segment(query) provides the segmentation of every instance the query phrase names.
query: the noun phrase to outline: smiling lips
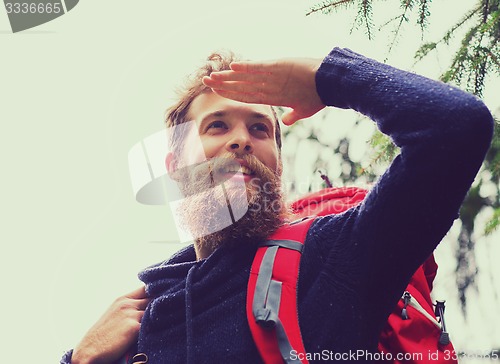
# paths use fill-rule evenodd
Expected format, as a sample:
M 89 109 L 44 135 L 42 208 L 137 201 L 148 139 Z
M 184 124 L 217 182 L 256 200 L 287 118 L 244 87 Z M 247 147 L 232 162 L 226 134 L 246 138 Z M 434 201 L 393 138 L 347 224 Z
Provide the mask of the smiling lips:
M 223 166 L 217 170 L 218 174 L 225 180 L 241 181 L 248 182 L 257 175 L 245 162 L 241 161 L 236 161 L 236 163 L 230 163 Z
M 231 165 L 229 165 L 222 168 L 221 168 L 220 172 L 224 173 L 225 174 L 235 174 L 240 172 L 244 175 L 246 175 L 251 176 L 256 174 L 249 168 L 245 166 Z

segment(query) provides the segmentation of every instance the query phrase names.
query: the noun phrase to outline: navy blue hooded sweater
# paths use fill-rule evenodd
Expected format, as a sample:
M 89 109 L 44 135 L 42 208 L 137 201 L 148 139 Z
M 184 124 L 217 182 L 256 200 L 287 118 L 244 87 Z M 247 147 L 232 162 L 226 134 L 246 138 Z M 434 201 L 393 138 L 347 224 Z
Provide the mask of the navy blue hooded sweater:
M 429 256 L 457 217 L 459 208 L 482 162 L 492 137 L 492 116 L 482 102 L 474 96 L 448 85 L 390 67 L 347 50 L 336 48 L 325 58 L 316 75 L 317 90 L 324 104 L 341 108 L 351 108 L 373 119 L 383 133 L 388 134 L 401 149 L 400 153 L 361 205 L 342 214 L 318 219 L 309 230 L 301 262 L 298 292 L 299 321 L 306 351 L 310 353 L 347 353 L 359 350 L 376 352 L 379 333 L 415 269 Z M 139 335 L 138 350 L 148 355 L 150 364 L 167 363 L 262 363 L 249 330 L 245 309 L 246 291 L 250 268 L 255 252 L 255 247 L 242 246 L 231 249 L 222 246 L 206 259 L 197 262 L 191 245 L 163 263 L 149 268 L 138 274 L 153 299 L 146 310 Z
M 316 219 L 308 233 L 301 262 L 298 292 L 299 321 L 306 350 L 309 354 L 328 353 L 376 352 L 379 333 L 415 269 L 429 256 L 457 217 L 459 208 L 482 162 L 492 136 L 492 117 L 485 105 L 476 97 L 451 86 L 368 59 L 349 50 L 335 48 L 324 60 L 316 75 L 317 91 L 324 104 L 341 108 L 351 108 L 371 118 L 401 148 L 401 152 L 361 205 L 342 214 Z M 149 364 L 180 363 L 262 363 L 247 324 L 245 305 L 248 276 L 255 251 L 255 247 L 243 246 L 235 248 L 221 247 L 206 259 L 197 262 L 193 247 L 189 246 L 177 253 L 167 261 L 146 269 L 139 274 L 152 300 L 143 316 L 137 351 L 148 354 Z M 361 355 L 356 362 L 369 362 Z

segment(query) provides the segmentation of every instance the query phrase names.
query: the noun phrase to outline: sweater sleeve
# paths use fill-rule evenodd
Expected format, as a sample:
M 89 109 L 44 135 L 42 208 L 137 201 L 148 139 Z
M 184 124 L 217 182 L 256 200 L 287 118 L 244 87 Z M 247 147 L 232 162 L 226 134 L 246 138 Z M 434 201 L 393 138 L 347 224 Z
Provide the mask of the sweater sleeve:
M 64 354 L 60 361 L 60 364 L 71 364 L 72 355 L 73 351 L 73 349 L 72 349 L 68 351 L 64 353 Z
M 371 118 L 382 132 L 390 136 L 401 152 L 370 192 L 362 205 L 339 217 L 320 219 L 314 226 L 314 239 L 322 251 L 326 251 L 325 273 L 335 282 L 339 264 L 350 268 L 352 290 L 360 293 L 359 302 L 370 302 L 370 310 L 383 321 L 416 269 L 432 252 L 457 217 L 460 206 L 482 163 L 492 137 L 493 124 L 490 112 L 478 98 L 449 85 L 391 67 L 345 49 L 336 48 L 325 58 L 316 75 L 316 85 L 319 96 L 326 105 L 355 110 Z

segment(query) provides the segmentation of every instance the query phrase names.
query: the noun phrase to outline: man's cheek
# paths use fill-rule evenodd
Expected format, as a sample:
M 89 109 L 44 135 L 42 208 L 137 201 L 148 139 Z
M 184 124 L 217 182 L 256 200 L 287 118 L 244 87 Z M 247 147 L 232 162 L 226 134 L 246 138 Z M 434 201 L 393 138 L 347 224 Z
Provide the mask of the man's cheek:
M 207 160 L 204 145 L 208 143 L 202 139 L 199 134 L 197 125 L 195 121 L 188 121 L 172 127 L 168 132 L 177 135 L 183 136 L 182 151 L 179 161 L 182 166 L 186 166 L 201 163 Z

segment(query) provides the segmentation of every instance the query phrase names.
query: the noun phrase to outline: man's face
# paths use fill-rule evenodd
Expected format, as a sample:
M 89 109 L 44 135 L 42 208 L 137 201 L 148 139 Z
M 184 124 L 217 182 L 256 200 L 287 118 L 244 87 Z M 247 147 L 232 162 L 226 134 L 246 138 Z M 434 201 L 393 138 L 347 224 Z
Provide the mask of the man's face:
M 190 107 L 188 115 L 195 123 L 199 137 L 192 138 L 188 137 L 182 147 L 183 151 L 178 161 L 178 167 L 193 165 L 215 157 L 221 156 L 230 152 L 239 157 L 247 155 L 253 155 L 273 172 L 280 172 L 279 155 L 275 137 L 276 129 L 275 120 L 270 106 L 257 104 L 248 104 L 226 99 L 212 92 L 205 92 L 195 98 Z M 247 182 L 251 180 L 253 171 L 248 170 L 245 162 L 239 161 L 242 165 L 243 179 Z M 201 141 L 201 146 L 193 145 Z
M 188 117 L 193 121 L 181 125 L 187 125 L 188 130 L 182 143 L 180 155 L 173 156 L 173 167 L 167 158 L 167 165 L 186 197 L 177 212 L 184 227 L 188 229 L 197 240 L 198 246 L 207 248 L 211 251 L 222 244 L 228 244 L 246 241 L 258 242 L 277 229 L 282 222 L 285 211 L 280 183 L 281 163 L 275 137 L 276 127 L 274 115 L 270 106 L 237 102 L 207 91 L 194 99 L 189 110 Z M 231 217 L 228 221 L 229 209 L 229 203 L 231 208 Z

